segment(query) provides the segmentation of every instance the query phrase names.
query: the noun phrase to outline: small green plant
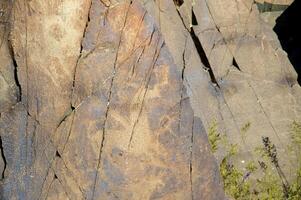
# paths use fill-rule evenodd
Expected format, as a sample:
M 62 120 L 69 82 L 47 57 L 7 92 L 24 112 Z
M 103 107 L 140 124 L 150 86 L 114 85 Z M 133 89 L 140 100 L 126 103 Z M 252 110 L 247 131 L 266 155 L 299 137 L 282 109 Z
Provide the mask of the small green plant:
M 289 189 L 288 196 L 288 198 L 286 199 L 293 200 L 300 200 L 301 198 L 301 168 L 300 165 L 296 175 L 296 179 L 291 185 Z
M 253 192 L 255 196 L 256 194 L 257 199 L 264 200 L 280 200 L 285 199 L 283 192 L 283 189 L 279 177 L 275 174 L 276 173 L 269 168 L 267 168 L 262 172 L 264 172 L 262 177 L 257 179 L 256 181 L 256 185 L 254 190 Z
M 229 164 L 227 159 L 223 160 L 220 166 L 220 172 L 222 177 L 224 181 L 224 188 L 226 193 L 236 199 L 244 199 L 244 198 L 249 196 L 250 194 L 250 184 L 243 179 L 243 173 L 233 165 Z
M 252 123 L 248 122 L 241 128 L 241 132 L 245 132 L 243 133 L 247 132 L 250 128 L 251 124 Z
M 244 143 L 246 139 L 246 135 L 249 129 L 250 129 L 251 124 L 252 123 L 248 122 L 247 123 L 243 125 L 240 131 L 242 136 L 242 138 L 244 141 Z
M 226 154 L 223 158 L 220 164 L 220 173 L 223 180 L 225 193 L 234 199 L 243 200 L 255 199 L 262 200 L 301 200 L 301 154 L 297 153 L 299 164 L 295 174 L 295 178 L 289 183 L 286 178 L 280 166 L 276 147 L 268 137 L 262 137 L 262 145 L 254 149 L 254 151 L 258 156 L 259 161 L 249 161 L 243 171 L 232 163 L 233 158 L 239 153 L 238 144 L 232 144 L 228 142 L 226 137 L 224 137 L 219 133 L 216 121 L 214 121 L 210 127 L 209 132 L 209 141 L 214 153 L 221 142 L 226 150 Z M 294 146 L 301 150 L 301 123 L 293 122 L 290 129 L 290 133 Z M 250 127 L 250 123 L 246 123 L 241 130 L 243 134 L 248 131 Z M 256 173 L 256 177 L 252 175 Z
M 232 145 L 231 143 L 229 150 L 228 150 L 226 155 L 223 159 L 220 165 L 220 173 L 224 182 L 224 189 L 227 195 L 231 196 L 236 199 L 244 199 L 250 195 L 250 183 L 246 181 L 245 182 L 245 177 L 242 171 L 240 170 L 232 164 L 231 163 L 231 158 L 237 154 L 237 145 Z
M 293 145 L 295 145 L 296 149 L 295 151 L 297 156 L 298 164 L 298 169 L 295 175 L 297 176 L 290 186 L 288 195 L 288 199 L 291 200 L 300 200 L 301 198 L 301 123 L 299 122 L 294 121 L 291 126 L 290 129 L 290 133 Z
M 257 167 L 254 161 L 250 161 L 250 163 L 249 161 L 246 167 L 247 171 L 251 173 L 255 172 L 258 168 Z
M 289 187 L 290 187 L 288 182 L 279 164 L 278 158 L 277 155 L 277 150 L 275 145 L 270 141 L 269 137 L 262 137 L 262 140 L 264 148 L 263 148 L 265 153 L 270 160 L 270 161 L 276 169 L 280 179 L 281 179 L 283 190 L 283 196 L 287 198 L 288 197 Z
M 209 142 L 213 153 L 215 153 L 217 151 L 218 147 L 218 143 L 221 139 L 221 135 L 218 133 L 218 129 L 216 120 L 214 120 L 211 124 L 209 128 L 208 137 Z
M 301 146 L 301 123 L 299 123 L 295 121 L 294 121 L 291 126 L 290 129 L 290 133 L 292 141 L 292 143 L 298 147 L 300 150 Z

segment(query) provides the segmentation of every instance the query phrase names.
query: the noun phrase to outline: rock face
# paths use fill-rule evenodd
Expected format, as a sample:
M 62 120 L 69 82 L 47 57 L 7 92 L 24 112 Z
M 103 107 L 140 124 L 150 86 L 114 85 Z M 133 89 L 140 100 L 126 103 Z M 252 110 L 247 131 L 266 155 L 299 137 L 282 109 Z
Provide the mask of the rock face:
M 294 166 L 294 157 L 286 156 L 290 139 L 288 133 L 289 125 L 295 120 L 301 120 L 301 91 L 295 72 L 270 25 L 263 21 L 254 0 L 215 0 L 177 1 L 163 0 L 159 1 L 53 0 L 45 2 L 34 0 L 3 0 L 0 5 L 0 31 L 1 37 L 0 72 L 0 169 L 2 173 L 0 185 L 0 199 L 197 199 L 225 199 L 217 164 L 226 153 L 222 147 L 217 153 L 217 163 L 210 150 L 206 133 L 215 119 L 221 130 L 233 144 L 238 144 L 240 151 L 238 158 L 257 161 L 253 149 L 260 145 L 262 136 L 269 137 L 277 147 L 282 167 L 287 174 Z M 250 128 L 247 134 L 243 134 L 241 128 L 249 122 Z M 243 169 L 245 164 L 237 160 Z M 280 3 L 289 5 L 289 0 Z
M 290 63 L 286 54 L 282 49 L 277 37 L 270 26 L 261 19 L 257 6 L 252 0 L 239 1 L 231 0 L 209 0 L 205 1 L 196 1 L 192 3 L 186 0 L 178 9 L 169 1 L 162 1 L 154 11 L 154 2 L 146 1 L 146 6 L 160 25 L 162 33 L 178 67 L 185 68 L 184 78 L 195 114 L 203 121 L 206 130 L 208 130 L 212 121 L 217 120 L 222 133 L 225 133 L 231 142 L 240 146 L 241 160 L 253 160 L 257 162 L 253 150 L 260 145 L 262 136 L 269 137 L 279 150 L 282 166 L 289 176 L 291 168 L 295 163 L 295 158 L 287 156 L 287 147 L 290 142 L 290 137 L 288 133 L 289 125 L 295 120 L 300 120 L 300 87 L 297 81 L 297 75 Z M 241 129 L 247 123 L 251 124 L 247 135 L 242 133 Z M 222 159 L 225 153 L 222 148 L 218 154 L 218 159 Z M 237 162 L 244 167 L 244 163 Z
M 205 130 L 200 119 L 194 116 L 183 82 L 182 71 L 177 68 L 160 32 L 153 19 L 141 5 L 139 1 L 130 2 L 72 1 L 53 1 L 41 4 L 37 1 L 24 1 L 20 0 L 11 5 L 13 10 L 13 24 L 10 31 L 10 41 L 12 54 L 6 54 L 8 70 L 14 76 L 9 79 L 14 90 L 1 86 L 3 101 L 8 102 L 1 111 L 0 127 L 3 175 L 1 185 L 1 199 L 191 199 L 224 199 L 217 165 L 209 147 Z M 6 42 L 2 49 L 8 51 Z

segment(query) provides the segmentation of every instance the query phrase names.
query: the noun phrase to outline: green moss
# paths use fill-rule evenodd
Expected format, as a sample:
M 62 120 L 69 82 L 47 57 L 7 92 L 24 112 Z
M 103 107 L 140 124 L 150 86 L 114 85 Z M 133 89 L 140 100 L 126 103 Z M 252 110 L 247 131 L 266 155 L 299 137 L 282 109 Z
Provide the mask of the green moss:
M 246 122 L 248 123 L 244 124 L 240 131 L 242 136 L 242 138 L 245 142 L 246 138 L 246 135 L 249 129 L 250 129 L 251 123 L 250 122 Z

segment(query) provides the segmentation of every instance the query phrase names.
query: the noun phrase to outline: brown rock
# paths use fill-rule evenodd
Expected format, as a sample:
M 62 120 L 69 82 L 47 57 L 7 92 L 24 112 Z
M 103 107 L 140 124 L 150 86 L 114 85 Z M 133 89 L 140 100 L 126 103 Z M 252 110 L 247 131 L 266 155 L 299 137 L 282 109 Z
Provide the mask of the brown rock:
M 20 81 L 21 95 L 20 102 L 1 113 L 0 124 L 0 134 L 2 141 L 2 149 L 6 164 L 0 189 L 1 199 L 223 199 L 224 196 L 219 177 L 218 167 L 211 153 L 204 128 L 200 119 L 194 116 L 183 82 L 181 71 L 177 68 L 153 19 L 138 2 L 112 2 L 108 3 L 97 0 L 93 0 L 91 6 L 89 1 L 71 1 L 44 3 L 18 0 L 14 5 L 14 23 L 11 34 L 12 45 L 17 67 L 17 77 Z M 85 29 L 89 7 L 89 20 Z
M 286 176 L 290 179 L 290 171 L 295 168 L 295 157 L 288 155 L 288 146 L 291 142 L 289 126 L 294 120 L 301 121 L 301 93 L 296 74 L 270 25 L 276 22 L 257 9 L 260 3 L 289 5 L 292 1 L 257 1 L 258 5 L 252 0 L 146 1 L 118 1 L 96 0 L 89 1 L 55 0 L 46 2 L 18 0 L 14 1 L 5 0 L 0 3 L 0 33 L 2 37 L 0 51 L 0 148 L 1 152 L 0 163 L 1 180 L 0 185 L 0 199 L 176 199 L 225 199 L 221 184 L 217 163 L 210 151 L 206 133 L 213 121 L 217 120 L 220 132 L 224 133 L 232 144 L 238 144 L 239 154 L 233 162 L 243 170 L 248 162 L 259 160 L 253 149 L 261 145 L 262 136 L 268 137 L 277 147 L 280 165 Z M 216 156 L 219 163 L 225 156 L 224 147 L 218 149 Z M 241 128 L 250 122 L 250 129 L 243 135 Z

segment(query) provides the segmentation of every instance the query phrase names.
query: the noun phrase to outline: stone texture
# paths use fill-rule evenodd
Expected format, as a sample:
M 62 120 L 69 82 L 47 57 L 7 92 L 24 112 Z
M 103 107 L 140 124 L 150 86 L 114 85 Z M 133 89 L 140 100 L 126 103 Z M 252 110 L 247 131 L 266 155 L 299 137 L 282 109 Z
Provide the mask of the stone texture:
M 226 134 L 230 143 L 239 144 L 241 160 L 236 164 L 246 167 L 240 161 L 258 160 L 253 149 L 261 145 L 261 136 L 268 136 L 276 146 L 279 152 L 280 161 L 288 176 L 291 176 L 290 171 L 295 165 L 295 158 L 287 156 L 287 147 L 290 143 L 289 126 L 294 120 L 300 120 L 300 87 L 297 81 L 297 75 L 290 63 L 285 52 L 281 48 L 279 41 L 271 26 L 265 23 L 261 18 L 256 5 L 252 0 L 237 1 L 233 0 L 203 0 L 192 2 L 193 7 L 188 11 L 174 6 L 172 1 L 163 1 L 157 2 L 157 9 L 153 10 L 153 3 L 145 2 L 147 8 L 154 16 L 158 16 L 156 19 L 161 28 L 162 33 L 166 39 L 166 43 L 176 61 L 178 67 L 184 69 L 185 84 L 188 90 L 194 112 L 201 119 L 208 130 L 212 121 L 217 120 L 221 132 Z M 185 22 L 185 15 L 193 12 L 195 16 L 194 23 L 190 25 Z M 251 126 L 246 136 L 242 135 L 241 128 L 250 121 Z M 225 150 L 221 148 L 217 155 L 218 159 L 223 159 Z M 209 64 L 204 59 L 200 48 L 204 49 Z M 212 73 L 216 79 L 212 81 Z M 194 34 L 190 34 L 192 29 Z
M 4 0 L 5 1 L 1 1 L 0 6 L 0 58 L 1 62 L 0 69 L 0 113 L 4 111 L 8 107 L 12 106 L 14 104 L 18 101 L 18 89 L 15 81 L 14 72 L 14 64 L 11 55 L 12 53 L 8 43 L 6 39 L 8 37 L 9 31 L 9 22 L 11 6 L 8 1 Z
M 11 45 L 12 55 L 10 62 L 15 59 L 15 65 L 10 65 L 10 73 L 17 72 L 12 80 L 15 85 L 17 100 L 10 101 L 1 112 L 0 127 L 3 178 L 0 184 L 0 199 L 161 199 L 224 199 L 217 163 L 210 151 L 205 129 L 199 117 L 195 117 L 185 88 L 181 70 L 177 67 L 153 18 L 138 1 L 130 2 L 74 1 L 68 0 L 63 2 L 54 0 L 47 2 L 18 0 L 13 3 L 13 24 L 7 44 Z M 6 98 L 7 94 L 0 95 Z
M 239 154 L 235 164 L 242 168 L 250 161 L 258 161 L 253 149 L 261 145 L 261 136 L 268 136 L 277 147 L 281 166 L 288 177 L 295 166 L 294 157 L 287 156 L 290 141 L 289 126 L 294 120 L 301 121 L 301 90 L 297 80 L 297 75 L 270 24 L 266 23 L 254 0 L 243 0 L 149 1 L 68 0 L 64 1 L 54 0 L 43 2 L 35 0 L 28 1 L 22 0 L 10 1 L 1 1 L 0 18 L 1 45 L 0 64 L 0 131 L 1 147 L 0 168 L 2 174 L 0 186 L 0 199 L 194 199 L 224 199 L 217 163 L 210 151 L 206 134 L 212 122 L 216 119 L 222 133 L 226 135 L 230 142 L 239 146 Z M 225 148 L 220 148 L 216 155 L 218 162 L 225 156 Z M 276 4 L 287 5 L 292 1 L 256 1 Z M 243 134 L 241 129 L 248 122 L 251 126 L 247 133 Z

